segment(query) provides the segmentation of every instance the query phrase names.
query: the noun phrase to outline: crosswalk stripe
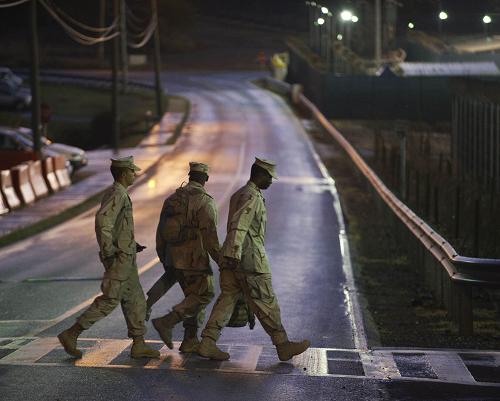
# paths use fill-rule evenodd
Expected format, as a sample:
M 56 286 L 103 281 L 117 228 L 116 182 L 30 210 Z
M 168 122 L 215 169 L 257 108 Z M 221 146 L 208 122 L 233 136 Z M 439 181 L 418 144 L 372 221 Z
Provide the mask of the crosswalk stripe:
M 265 375 L 280 374 L 346 378 L 355 379 L 395 380 L 448 383 L 500 387 L 500 382 L 486 382 L 484 377 L 473 377 L 476 373 L 468 370 L 472 365 L 494 370 L 500 368 L 500 352 L 490 351 L 455 350 L 391 349 L 362 350 L 356 349 L 310 348 L 302 354 L 294 357 L 287 365 L 279 364 L 275 349 L 271 346 L 232 344 L 224 347 L 231 355 L 231 359 L 223 362 L 210 361 L 193 354 L 182 354 L 177 351 L 181 342 L 174 342 L 174 349 L 170 350 L 160 341 L 152 340 L 146 341 L 151 347 L 160 350 L 161 358 L 138 361 L 130 358 L 127 351 L 131 343 L 131 339 L 113 339 L 83 338 L 78 340 L 84 356 L 78 360 L 69 358 L 64 352 L 56 337 L 31 338 L 25 337 L 0 338 L 0 365 L 15 365 L 102 368 L 127 369 L 134 368 L 189 371 L 200 370 Z
M 97 341 L 95 346 L 92 347 L 90 351 L 85 353 L 81 359 L 75 361 L 75 366 L 87 367 L 108 365 L 115 357 L 126 349 L 130 345 L 131 341 L 129 340 L 117 339 L 119 340 L 101 340 Z
M 451 381 L 456 383 L 461 382 L 465 384 L 474 384 L 475 380 L 466 367 L 459 355 L 455 354 L 445 354 L 431 353 L 426 356 L 434 371 L 440 380 Z
M 36 339 L 28 344 L 23 346 L 17 350 L 10 354 L 0 360 L 0 364 L 33 364 L 41 358 L 53 350 L 59 343 L 57 337 L 45 337 Z

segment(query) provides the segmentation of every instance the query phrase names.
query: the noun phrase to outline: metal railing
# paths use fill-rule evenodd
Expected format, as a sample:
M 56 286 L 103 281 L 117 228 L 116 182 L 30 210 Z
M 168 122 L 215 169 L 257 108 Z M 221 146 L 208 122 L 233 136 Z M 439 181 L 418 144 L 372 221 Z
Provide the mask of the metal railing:
M 449 316 L 458 326 L 460 335 L 473 335 L 473 314 L 472 291 L 473 286 L 500 288 L 500 260 L 468 257 L 459 255 L 452 245 L 391 192 L 383 182 L 339 131 L 334 127 L 315 105 L 294 87 L 285 83 L 270 79 L 266 79 L 264 85 L 270 89 L 286 96 L 292 95 L 292 101 L 308 111 L 314 118 L 344 150 L 349 156 L 357 169 L 363 174 L 370 186 L 406 230 L 399 234 L 407 236 L 407 243 L 419 244 L 421 249 L 410 249 L 426 282 L 432 289 L 437 300 L 447 309 Z

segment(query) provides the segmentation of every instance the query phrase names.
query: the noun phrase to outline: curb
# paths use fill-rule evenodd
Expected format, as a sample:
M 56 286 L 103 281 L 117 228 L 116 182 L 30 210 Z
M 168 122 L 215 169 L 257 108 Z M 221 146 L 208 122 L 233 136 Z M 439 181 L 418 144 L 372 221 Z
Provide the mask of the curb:
M 6 246 L 38 234 L 57 225 L 67 221 L 84 213 L 93 207 L 98 203 L 102 196 L 111 186 L 111 184 L 102 190 L 90 196 L 81 202 L 53 216 L 48 217 L 31 225 L 26 226 L 0 237 L 0 249 Z M 175 148 L 178 139 L 181 135 L 187 122 L 191 115 L 191 103 L 187 98 L 182 97 L 186 102 L 186 110 L 182 118 L 176 126 L 174 130 L 174 135 L 169 139 L 165 145 L 171 146 L 167 151 L 159 156 L 157 160 L 145 169 L 141 175 L 132 186 L 130 190 L 134 191 L 134 186 L 142 182 L 148 175 L 163 159 L 167 155 Z

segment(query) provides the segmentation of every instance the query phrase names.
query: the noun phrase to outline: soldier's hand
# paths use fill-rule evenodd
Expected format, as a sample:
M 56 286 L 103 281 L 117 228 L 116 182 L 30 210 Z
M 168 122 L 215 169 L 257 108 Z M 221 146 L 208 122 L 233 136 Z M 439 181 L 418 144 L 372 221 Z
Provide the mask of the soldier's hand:
M 240 261 L 234 258 L 228 257 L 224 257 L 223 259 L 221 268 L 224 269 L 233 270 L 237 269 L 240 263 Z
M 103 263 L 106 269 L 108 269 L 112 266 L 115 259 L 115 258 L 114 254 L 113 256 L 110 256 L 103 259 Z
M 142 251 L 148 247 L 141 245 L 138 243 L 136 243 L 136 253 L 142 252 Z

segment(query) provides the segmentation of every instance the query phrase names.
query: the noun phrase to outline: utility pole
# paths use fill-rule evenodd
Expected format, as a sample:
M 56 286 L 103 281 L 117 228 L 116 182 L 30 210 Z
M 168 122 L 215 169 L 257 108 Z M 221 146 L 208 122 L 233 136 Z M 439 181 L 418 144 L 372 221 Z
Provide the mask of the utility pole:
M 128 79 L 128 54 L 127 50 L 126 19 L 126 5 L 125 0 L 120 0 L 120 28 L 121 48 L 121 52 L 122 62 L 121 60 L 122 68 L 122 91 L 125 92 L 127 91 Z
M 379 64 L 380 65 L 382 57 L 382 9 L 381 0 L 375 0 L 375 58 L 375 62 L 378 68 Z
M 39 72 L 38 36 L 37 19 L 37 0 L 32 0 L 31 3 L 31 82 L 30 80 L 32 101 L 31 106 L 31 124 L 33 136 L 33 149 L 36 155 L 40 160 L 41 156 L 40 120 L 40 95 Z
M 99 7 L 99 20 L 98 24 L 100 28 L 105 26 L 106 6 L 106 1 L 104 0 L 100 0 Z M 98 45 L 98 58 L 100 63 L 103 64 L 104 58 L 104 42 L 100 42 Z
M 113 148 L 115 155 L 118 151 L 120 140 L 120 122 L 118 98 L 118 64 L 119 66 L 120 35 L 124 35 L 122 31 L 119 35 L 112 39 L 112 105 L 111 103 L 112 118 Z M 113 7 L 113 14 L 115 17 L 119 15 L 120 9 L 120 0 L 114 0 Z
M 160 43 L 159 22 L 158 10 L 157 5 L 157 0 L 152 0 L 151 5 L 153 14 L 156 19 L 156 25 L 154 35 L 154 61 L 155 77 L 156 99 L 157 116 L 160 120 L 164 112 L 163 97 L 163 91 L 162 87 L 160 74 L 161 70 L 160 63 L 161 65 Z

